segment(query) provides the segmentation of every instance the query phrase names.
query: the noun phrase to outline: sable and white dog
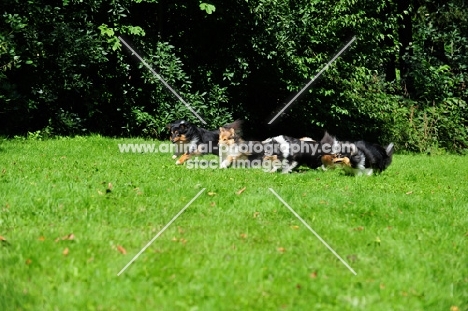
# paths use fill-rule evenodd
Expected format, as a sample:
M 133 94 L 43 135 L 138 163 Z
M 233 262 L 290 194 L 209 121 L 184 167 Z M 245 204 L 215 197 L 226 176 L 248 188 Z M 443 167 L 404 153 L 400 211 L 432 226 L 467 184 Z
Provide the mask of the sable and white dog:
M 260 141 L 244 141 L 242 138 L 242 120 L 237 120 L 232 123 L 219 128 L 219 155 L 221 163 L 220 168 L 229 168 L 233 163 L 237 166 L 244 167 L 251 167 L 260 166 L 262 162 L 263 152 L 263 147 Z

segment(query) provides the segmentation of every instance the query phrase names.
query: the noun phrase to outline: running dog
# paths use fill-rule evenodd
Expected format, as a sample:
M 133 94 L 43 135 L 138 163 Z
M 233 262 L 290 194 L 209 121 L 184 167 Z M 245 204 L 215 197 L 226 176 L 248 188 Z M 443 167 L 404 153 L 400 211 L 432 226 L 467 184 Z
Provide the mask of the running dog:
M 304 165 L 312 169 L 315 169 L 329 164 L 334 155 L 331 152 L 331 147 L 329 151 L 325 145 L 310 138 L 306 137 L 299 139 L 283 135 L 280 135 L 266 140 L 262 142 L 264 149 L 264 160 L 268 160 L 273 161 L 274 164 L 270 172 L 275 172 L 280 168 L 282 168 L 282 173 L 289 173 L 297 167 Z
M 326 133 L 322 142 L 325 142 L 334 146 L 335 150 L 337 151 L 336 156 L 333 160 L 333 163 L 339 165 L 344 168 L 346 174 L 357 176 L 365 175 L 369 176 L 374 173 L 382 173 L 392 162 L 394 150 L 394 144 L 391 143 L 384 147 L 378 144 L 373 144 L 365 141 L 347 142 L 340 142 L 334 137 Z
M 223 127 L 219 128 L 219 138 L 220 162 L 221 160 L 220 168 L 228 168 L 234 163 L 235 166 L 249 167 L 253 167 L 257 165 L 261 165 L 263 156 L 263 147 L 260 141 L 244 141 L 242 138 L 242 120 L 237 120 L 232 123 Z
M 173 156 L 174 160 L 178 155 L 183 154 L 176 162 L 177 165 L 181 165 L 186 161 L 194 154 L 205 154 L 210 153 L 218 155 L 218 146 L 219 130 L 208 130 L 198 127 L 191 123 L 184 120 L 178 120 L 167 125 L 171 132 L 171 142 L 177 145 L 176 152 Z

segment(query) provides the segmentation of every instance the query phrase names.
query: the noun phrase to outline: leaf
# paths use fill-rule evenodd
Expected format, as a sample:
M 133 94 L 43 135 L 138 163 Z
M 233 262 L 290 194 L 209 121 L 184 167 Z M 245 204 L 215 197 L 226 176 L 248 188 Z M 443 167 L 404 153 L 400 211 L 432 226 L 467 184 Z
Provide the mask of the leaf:
M 316 278 L 317 276 L 317 271 L 315 271 L 310 274 L 310 278 Z
M 209 196 L 213 196 L 217 194 L 214 192 L 209 192 L 207 193 Z
M 28 259 L 25 261 L 26 265 L 30 265 L 32 262 L 32 260 L 30 259 Z
M 112 182 L 111 184 L 109 181 L 108 186 L 106 190 L 106 194 L 110 193 L 111 192 L 113 187 Z
M 124 247 L 123 248 L 120 244 L 119 246 L 118 244 L 117 249 L 120 253 L 124 255 L 128 253 L 127 252 Z
M 243 187 L 243 188 L 237 191 L 236 194 L 239 195 L 243 193 L 246 189 L 246 187 Z
M 405 194 L 407 195 L 414 193 L 412 192 L 414 191 L 410 191 Z
M 287 250 L 284 249 L 286 248 L 280 247 L 276 249 L 279 251 L 277 252 L 283 253 Z
M 214 5 L 207 3 L 200 3 L 200 6 L 199 4 L 200 9 L 204 11 L 208 14 L 212 14 L 216 9 Z
M 292 229 L 296 230 L 299 229 L 299 226 L 295 225 L 291 226 L 291 230 Z
M 2 236 L 0 236 L 0 242 L 1 240 L 2 244 L 9 245 L 10 243 L 6 240 L 7 239 Z
M 69 254 L 69 248 L 65 248 L 62 253 L 65 257 L 66 256 Z
M 254 212 L 253 214 L 253 218 L 257 218 L 257 215 L 258 217 L 260 213 L 258 212 Z
M 56 238 L 55 241 L 56 242 L 60 241 L 61 240 L 73 240 L 75 239 L 75 235 L 72 233 L 69 234 L 60 238 Z

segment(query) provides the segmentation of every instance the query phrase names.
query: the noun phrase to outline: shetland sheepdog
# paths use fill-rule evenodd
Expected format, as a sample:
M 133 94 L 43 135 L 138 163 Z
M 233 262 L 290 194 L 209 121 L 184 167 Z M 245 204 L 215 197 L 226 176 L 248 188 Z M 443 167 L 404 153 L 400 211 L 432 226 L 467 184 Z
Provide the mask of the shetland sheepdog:
M 177 158 L 178 155 L 183 154 L 176 162 L 177 165 L 183 164 L 186 161 L 194 154 L 203 154 L 210 153 L 218 155 L 218 146 L 219 130 L 208 130 L 196 126 L 191 123 L 184 120 L 177 120 L 167 125 L 167 128 L 170 129 L 172 143 L 177 144 L 177 152 L 173 155 L 173 159 Z
M 221 163 L 219 168 L 227 168 L 234 164 L 235 166 L 250 167 L 255 166 L 249 164 L 255 161 L 261 163 L 263 156 L 263 147 L 261 142 L 257 141 L 245 141 L 242 137 L 242 120 L 237 120 L 232 123 L 219 128 L 219 154 Z
M 336 156 L 333 160 L 333 163 L 339 165 L 344 168 L 345 172 L 350 175 L 360 176 L 361 175 L 371 175 L 374 173 L 380 173 L 386 169 L 391 164 L 394 151 L 394 144 L 391 143 L 384 147 L 378 144 L 366 142 L 367 141 L 346 142 L 342 142 L 327 133 L 326 133 L 321 143 L 327 143 L 333 145 L 336 151 Z
M 314 169 L 328 165 L 332 162 L 334 154 L 323 145 L 310 138 L 306 137 L 299 139 L 283 135 L 280 135 L 266 140 L 262 142 L 264 146 L 264 160 L 270 160 L 277 164 L 272 167 L 271 172 L 275 172 L 280 168 L 282 168 L 282 173 L 288 173 L 297 167 L 304 165 Z

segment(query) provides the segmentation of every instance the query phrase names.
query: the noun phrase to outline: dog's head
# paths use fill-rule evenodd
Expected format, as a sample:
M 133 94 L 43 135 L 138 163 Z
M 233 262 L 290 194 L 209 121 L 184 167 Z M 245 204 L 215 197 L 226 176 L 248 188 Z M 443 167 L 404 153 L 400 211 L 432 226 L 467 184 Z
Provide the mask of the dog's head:
M 186 135 L 187 131 L 188 131 L 191 124 L 184 120 L 179 120 L 174 122 L 167 125 L 167 128 L 170 130 L 171 136 L 170 138 L 172 143 L 182 143 L 187 141 L 188 139 Z
M 231 145 L 238 142 L 242 141 L 241 135 L 242 137 L 242 127 L 243 121 L 241 120 L 237 120 L 229 124 L 224 125 L 224 126 L 219 128 L 220 132 L 219 137 L 219 144 L 226 145 Z
M 226 145 L 228 146 L 234 144 L 236 141 L 237 137 L 235 129 L 233 128 L 220 127 L 219 130 L 220 130 L 219 137 L 219 144 L 222 145 Z
M 276 155 L 264 155 L 263 157 L 263 161 L 276 161 L 278 160 L 278 156 Z
M 333 164 L 338 164 L 344 166 L 351 167 L 351 162 L 349 158 L 345 156 L 337 156 L 332 160 Z
M 326 154 L 322 156 L 321 157 L 321 161 L 323 166 L 327 168 L 334 168 L 335 166 L 335 159 L 337 159 L 337 155 L 335 154 Z

